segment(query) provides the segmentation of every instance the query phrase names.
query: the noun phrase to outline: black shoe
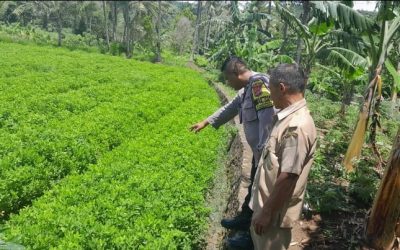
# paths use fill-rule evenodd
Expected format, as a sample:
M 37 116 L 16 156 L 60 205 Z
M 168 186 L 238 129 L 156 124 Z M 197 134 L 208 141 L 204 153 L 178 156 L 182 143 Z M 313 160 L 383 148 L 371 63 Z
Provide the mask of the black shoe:
M 226 245 L 228 249 L 243 250 L 252 250 L 254 249 L 253 242 L 251 238 L 250 232 L 246 231 L 247 232 L 241 232 L 232 237 L 227 239 L 226 241 Z
M 221 221 L 221 225 L 225 228 L 229 229 L 242 230 L 246 231 L 249 230 L 251 221 L 251 215 L 241 214 L 233 218 L 227 219 L 222 219 Z

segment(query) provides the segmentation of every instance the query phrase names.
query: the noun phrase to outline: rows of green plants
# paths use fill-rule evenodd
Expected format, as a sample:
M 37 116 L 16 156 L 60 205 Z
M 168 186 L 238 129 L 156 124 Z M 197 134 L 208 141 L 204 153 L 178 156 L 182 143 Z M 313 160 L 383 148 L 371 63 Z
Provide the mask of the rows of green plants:
M 0 66 L 4 69 L 0 75 L 0 139 L 0 210 L 4 217 L 5 239 L 36 249 L 53 247 L 60 249 L 83 248 L 87 249 L 142 248 L 150 249 L 169 248 L 192 248 L 199 245 L 206 225 L 208 210 L 205 206 L 204 196 L 212 182 L 219 155 L 225 144 L 226 131 L 222 129 L 217 131 L 208 130 L 196 135 L 188 132 L 188 125 L 213 111 L 218 105 L 218 99 L 198 74 L 188 69 L 144 63 L 96 54 L 0 42 Z

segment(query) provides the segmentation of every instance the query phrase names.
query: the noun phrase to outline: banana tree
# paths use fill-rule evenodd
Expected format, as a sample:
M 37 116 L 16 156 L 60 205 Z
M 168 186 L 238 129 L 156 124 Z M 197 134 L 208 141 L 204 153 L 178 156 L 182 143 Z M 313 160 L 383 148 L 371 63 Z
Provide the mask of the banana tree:
M 393 49 L 391 55 L 387 59 L 385 62 L 385 66 L 389 73 L 393 79 L 393 83 L 391 87 L 391 100 L 395 106 L 397 99 L 397 95 L 400 91 L 400 59 L 399 61 L 400 55 L 400 34 L 398 33 L 397 39 L 392 43 L 393 45 Z M 397 67 L 396 69 L 394 65 L 397 63 Z
M 331 47 L 329 50 L 329 56 L 326 58 L 330 65 L 333 65 L 340 69 L 339 71 L 342 79 L 341 80 L 343 86 L 342 91 L 343 95 L 341 108 L 339 114 L 343 116 L 346 110 L 346 106 L 350 104 L 354 90 L 355 85 L 363 80 L 368 69 L 369 63 L 368 59 L 357 53 L 351 50 L 345 48 L 339 47 Z
M 400 23 L 400 17 L 396 11 L 393 11 L 394 1 L 383 1 L 380 6 L 377 18 L 377 22 L 380 22 L 380 32 L 376 34 L 369 32 L 367 36 L 368 46 L 368 55 L 371 61 L 371 64 L 369 68 L 369 82 L 366 93 L 364 97 L 364 102 L 359 114 L 359 119 L 344 159 L 343 163 L 348 171 L 352 171 L 354 170 L 352 161 L 360 155 L 365 133 L 368 127 L 369 117 L 372 121 L 370 127 L 370 139 L 373 151 L 379 159 L 377 167 L 380 168 L 383 162 L 381 155 L 376 145 L 376 129 L 379 124 L 379 110 L 382 97 L 382 85 L 381 74 L 382 68 L 390 48 L 394 35 L 399 31 Z
M 399 196 L 400 188 L 400 126 L 397 133 L 397 135 L 394 140 L 392 151 L 388 161 L 388 165 L 376 196 L 374 202 L 367 224 L 365 233 L 367 238 L 368 245 L 374 249 L 392 249 L 395 238 L 396 228 L 397 226 L 397 233 L 399 232 L 400 212 L 400 194 Z
M 285 22 L 303 41 L 305 48 L 303 59 L 301 63 L 303 66 L 307 75 L 311 74 L 313 68 L 316 64 L 318 58 L 326 63 L 339 67 L 342 74 L 345 76 L 344 87 L 351 87 L 350 82 L 358 77 L 359 72 L 366 69 L 366 63 L 365 56 L 357 53 L 351 50 L 351 44 L 360 44 L 360 39 L 347 31 L 356 30 L 364 30 L 372 27 L 373 23 L 348 6 L 337 2 L 319 1 L 311 1 L 311 12 L 312 18 L 306 25 L 290 11 L 279 3 L 275 4 L 277 11 Z M 347 42 L 348 46 L 344 46 L 339 43 L 344 40 Z M 347 39 L 342 39 L 345 35 Z

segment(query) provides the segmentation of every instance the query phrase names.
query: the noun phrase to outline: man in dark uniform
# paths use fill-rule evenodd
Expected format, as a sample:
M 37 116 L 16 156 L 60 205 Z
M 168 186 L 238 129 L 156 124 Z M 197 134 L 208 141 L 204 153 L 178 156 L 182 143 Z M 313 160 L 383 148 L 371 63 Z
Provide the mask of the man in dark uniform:
M 230 229 L 242 230 L 247 231 L 227 240 L 227 245 L 236 248 L 244 248 L 248 249 L 252 247 L 252 241 L 250 236 L 249 229 L 253 212 L 249 207 L 249 203 L 251 195 L 251 188 L 258 163 L 263 148 L 269 135 L 269 129 L 274 113 L 273 103 L 270 98 L 269 85 L 269 80 L 267 75 L 257 73 L 250 70 L 244 61 L 237 57 L 231 57 L 224 62 L 221 70 L 229 85 L 239 92 L 234 99 L 219 109 L 213 114 L 204 120 L 192 126 L 191 131 L 198 132 L 210 124 L 216 129 L 230 120 L 239 114 L 241 123 L 243 124 L 246 139 L 252 150 L 253 156 L 251 174 L 251 183 L 248 188 L 248 193 L 242 205 L 240 214 L 233 218 L 229 219 L 224 219 L 220 222 L 225 228 Z

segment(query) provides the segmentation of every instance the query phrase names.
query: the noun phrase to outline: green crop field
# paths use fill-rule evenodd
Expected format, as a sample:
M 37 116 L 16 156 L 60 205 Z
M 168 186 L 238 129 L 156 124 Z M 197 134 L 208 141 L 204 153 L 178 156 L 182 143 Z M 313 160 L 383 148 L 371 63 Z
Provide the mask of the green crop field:
M 189 69 L 145 63 L 92 53 L 0 42 L 0 210 L 4 239 L 34 249 L 189 249 L 198 247 L 205 232 L 209 210 L 205 202 L 205 194 L 212 183 L 220 155 L 226 144 L 226 129 L 215 130 L 207 129 L 198 135 L 187 131 L 190 124 L 204 118 L 219 106 L 217 95 L 197 73 Z

